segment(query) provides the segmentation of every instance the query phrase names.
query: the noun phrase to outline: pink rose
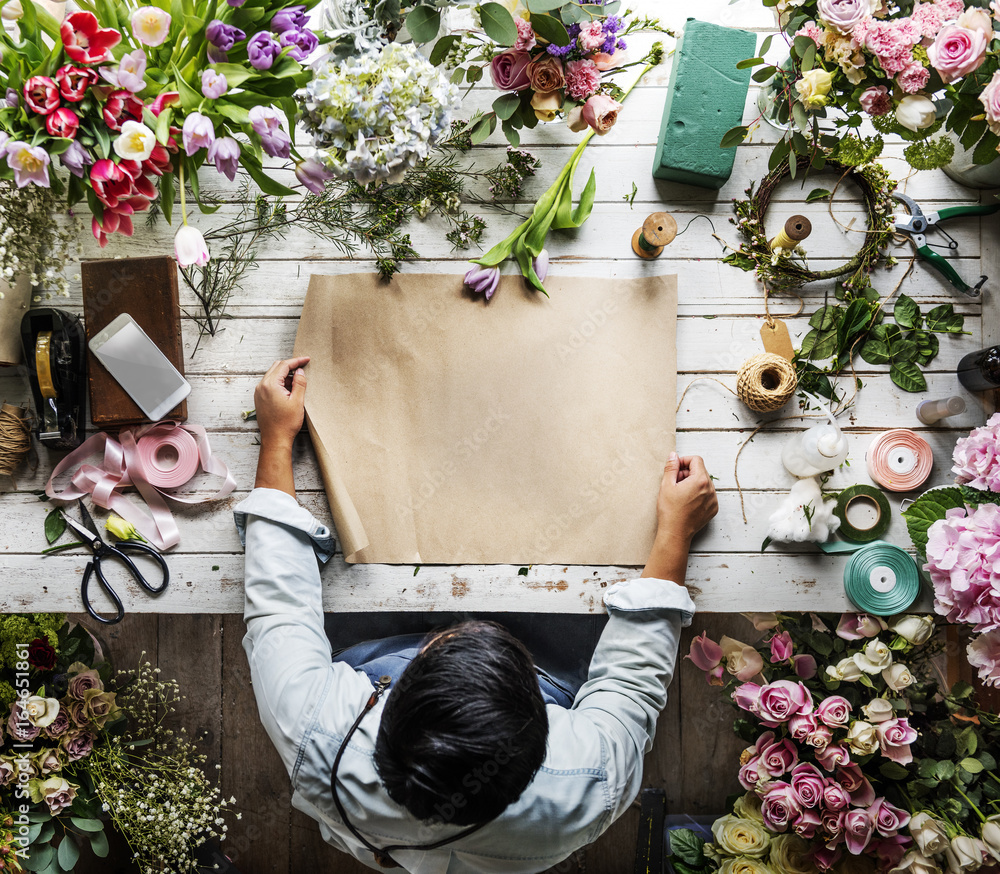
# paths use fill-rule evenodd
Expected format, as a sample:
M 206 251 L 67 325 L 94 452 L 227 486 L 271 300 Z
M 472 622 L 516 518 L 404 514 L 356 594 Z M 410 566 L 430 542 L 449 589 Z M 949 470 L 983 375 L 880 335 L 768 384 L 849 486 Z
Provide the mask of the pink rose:
M 92 689 L 103 690 L 103 684 L 97 671 L 93 669 L 89 669 L 80 671 L 71 677 L 68 684 L 67 693 L 70 698 L 80 701 L 85 700 L 85 693 Z
M 823 750 L 832 742 L 832 732 L 830 728 L 824 725 L 819 725 L 806 736 L 805 740 L 808 745 L 818 750 Z
M 837 811 L 842 810 L 847 807 L 850 802 L 850 798 L 846 789 L 839 783 L 834 780 L 827 779 L 823 789 L 823 804 L 828 810 Z
M 872 835 L 874 824 L 871 814 L 869 810 L 855 808 L 847 812 L 844 818 L 844 835 L 849 852 L 854 855 L 860 855 L 868 845 Z
M 494 86 L 501 91 L 521 91 L 530 85 L 527 69 L 531 59 L 529 53 L 509 50 L 495 56 L 491 62 L 490 71 Z
M 591 96 L 596 92 L 600 84 L 600 73 L 594 62 L 588 59 L 567 62 L 565 69 L 566 90 L 571 98 L 581 100 Z
M 765 793 L 761 807 L 761 813 L 765 823 L 770 830 L 777 832 L 782 832 L 786 831 L 793 819 L 801 810 L 797 796 L 790 784 L 782 782 L 770 784 Z
M 22 705 L 21 700 L 16 700 L 12 703 L 7 725 L 7 734 L 13 740 L 29 743 L 35 740 L 41 731 L 40 727 L 34 725 L 29 721 L 27 712 Z
M 875 726 L 881 750 L 884 756 L 902 765 L 912 763 L 912 757 L 909 744 L 917 738 L 917 732 L 910 726 L 906 717 L 884 721 Z
M 989 40 L 981 30 L 974 30 L 954 25 L 947 25 L 939 31 L 934 42 L 927 50 L 929 60 L 944 82 L 950 83 L 967 75 L 977 69 L 984 61 Z
M 527 52 L 536 46 L 536 38 L 533 30 L 529 22 L 521 18 L 516 18 L 515 23 L 518 34 L 518 38 L 514 44 L 513 50 L 519 52 Z
M 917 62 L 913 62 L 905 67 L 897 76 L 896 80 L 901 89 L 904 93 L 911 94 L 920 92 L 926 85 L 929 80 L 930 76 L 929 70 L 921 64 Z
M 821 816 L 819 811 L 807 809 L 799 812 L 792 821 L 792 830 L 800 837 L 807 840 L 812 838 L 821 824 Z
M 42 729 L 42 734 L 49 739 L 57 739 L 63 735 L 70 727 L 70 717 L 66 707 L 61 707 L 52 723 Z
M 738 774 L 738 779 L 742 787 L 747 790 L 755 790 L 758 784 L 763 780 L 764 776 L 761 772 L 761 764 L 759 756 L 753 756 L 744 764 L 740 768 Z
M 850 763 L 849 751 L 841 744 L 830 744 L 823 749 L 816 752 L 816 759 L 823 768 L 828 771 L 833 771 L 839 766 Z
M 892 837 L 909 823 L 911 817 L 909 813 L 892 805 L 884 798 L 879 797 L 872 805 L 870 810 L 877 832 L 884 837 Z
M 818 0 L 817 7 L 817 16 L 820 21 L 841 33 L 846 34 L 851 32 L 855 26 L 872 13 L 872 4 L 867 0 Z
M 797 683 L 786 680 L 780 680 L 766 685 L 761 689 L 758 703 L 759 713 L 762 722 L 772 728 L 788 720 L 793 716 L 813 712 L 813 702 L 811 693 L 801 682 Z
M 980 635 L 969 644 L 967 651 L 969 664 L 977 668 L 980 680 L 986 685 L 994 687 L 1000 687 L 1000 632 L 992 631 Z M 991 88 L 1000 76 L 999 71 L 991 82 Z
M 846 726 L 850 718 L 852 707 L 848 700 L 838 695 L 828 697 L 821 702 L 816 709 L 816 714 L 819 720 L 831 728 L 838 728 Z
M 588 99 L 583 109 L 583 118 L 592 129 L 599 135 L 604 136 L 616 123 L 619 111 L 623 108 L 619 102 L 603 94 L 596 94 Z
M 723 656 L 722 647 L 707 637 L 707 631 L 693 638 L 688 655 L 684 657 L 691 660 L 698 669 L 708 672 L 721 663 Z
M 843 809 L 827 809 L 822 812 L 821 817 L 821 823 L 824 830 L 829 838 L 829 843 L 834 843 L 842 836 L 845 813 Z
M 581 26 L 577 41 L 581 49 L 585 52 L 591 52 L 596 51 L 602 47 L 606 40 L 606 36 L 601 22 L 597 20 L 592 20 Z
M 815 657 L 809 654 L 799 654 L 792 657 L 794 673 L 801 679 L 806 680 L 814 678 L 818 671 L 818 667 Z
M 565 76 L 562 61 L 558 58 L 547 54 L 528 63 L 527 72 L 531 88 L 537 93 L 550 93 L 562 89 L 565 85 Z
M 913 844 L 912 838 L 901 835 L 894 836 L 873 840 L 869 847 L 869 853 L 873 850 L 880 862 L 880 869 L 884 870 L 892 868 L 899 864 L 906 852 Z M 988 874 L 984 868 L 984 874 Z
M 843 854 L 843 849 L 839 846 L 831 847 L 827 845 L 814 852 L 812 858 L 813 862 L 818 869 L 823 872 L 830 871 L 833 867 L 840 859 Z
M 819 806 L 823 799 L 823 793 L 827 782 L 817 767 L 811 764 L 801 763 L 791 770 L 791 784 L 803 808 L 810 808 Z
M 885 86 L 873 86 L 864 90 L 860 96 L 859 101 L 865 112 L 872 116 L 880 116 L 889 112 L 892 108 L 892 101 Z
M 804 741 L 813 732 L 817 729 L 818 725 L 816 718 L 813 714 L 806 714 L 794 716 L 788 721 L 788 729 L 790 734 L 795 740 Z
M 874 790 L 869 782 L 862 772 L 859 765 L 851 763 L 842 765 L 836 768 L 835 776 L 849 796 L 852 804 L 860 806 L 870 806 L 875 798 Z
M 757 684 L 747 682 L 742 684 L 733 691 L 732 697 L 737 706 L 744 710 L 755 714 L 758 713 L 758 703 L 762 687 Z
M 759 750 L 760 761 L 769 775 L 773 777 L 781 776 L 794 768 L 798 760 L 797 749 L 792 741 L 785 739 L 770 744 Z
M 610 54 L 603 52 L 594 53 L 590 57 L 599 71 L 604 72 L 618 67 L 625 63 L 627 57 L 624 50 L 618 50 Z
M 96 735 L 91 731 L 86 729 L 78 729 L 65 734 L 61 738 L 59 744 L 65 751 L 70 762 L 77 761 L 88 756 L 92 751 Z
M 772 664 L 777 664 L 786 661 L 791 658 L 793 650 L 793 642 L 788 632 L 782 632 L 781 634 L 773 636 L 770 641 L 770 660 Z
M 880 618 L 861 613 L 843 613 L 836 629 L 837 636 L 845 640 L 858 640 L 877 636 L 881 631 L 886 630 L 887 626 Z

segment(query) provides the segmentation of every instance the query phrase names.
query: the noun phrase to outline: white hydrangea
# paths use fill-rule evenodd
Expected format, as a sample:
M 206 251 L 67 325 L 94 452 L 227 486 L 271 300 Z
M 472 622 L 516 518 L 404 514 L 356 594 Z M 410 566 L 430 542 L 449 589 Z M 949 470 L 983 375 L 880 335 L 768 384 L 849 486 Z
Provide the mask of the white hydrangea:
M 370 16 L 365 3 L 360 0 L 324 0 L 320 7 L 318 19 L 328 38 L 335 43 L 353 44 L 354 52 L 361 54 L 382 49 L 386 43 L 382 33 L 383 27 Z
M 414 45 L 395 45 L 342 62 L 328 57 L 317 64 L 313 78 L 298 96 L 304 112 L 303 124 L 313 136 L 318 158 L 337 176 L 354 178 L 362 186 L 379 178 L 398 183 L 408 170 L 427 157 L 432 147 L 448 136 L 453 114 L 459 107 L 459 90 L 418 52 Z

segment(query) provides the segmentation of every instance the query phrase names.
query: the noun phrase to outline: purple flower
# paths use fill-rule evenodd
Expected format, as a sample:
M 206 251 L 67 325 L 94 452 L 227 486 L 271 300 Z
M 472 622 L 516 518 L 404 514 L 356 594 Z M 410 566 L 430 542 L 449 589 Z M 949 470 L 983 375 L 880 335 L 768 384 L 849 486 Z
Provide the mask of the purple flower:
M 280 34 L 290 30 L 301 30 L 305 28 L 308 22 L 308 18 L 305 11 L 306 7 L 303 5 L 290 6 L 277 12 L 272 19 L 271 24 L 271 29 L 275 32 Z
M 254 132 L 260 136 L 263 149 L 270 157 L 288 158 L 290 153 L 290 139 L 288 135 L 281 127 L 281 116 L 273 107 L 265 106 L 255 106 L 249 112 L 249 116 Z
M 193 112 L 185 119 L 182 131 L 184 148 L 188 156 L 195 154 L 199 149 L 210 147 L 215 140 L 214 125 L 210 119 L 198 112 Z
M 261 31 L 251 38 L 247 46 L 248 54 L 251 65 L 257 70 L 262 71 L 270 69 L 275 59 L 281 53 L 281 46 L 268 31 Z
M 206 51 L 208 62 L 211 64 L 228 63 L 228 53 L 209 43 Z
M 202 74 L 202 92 L 206 98 L 213 99 L 217 99 L 223 95 L 228 89 L 228 83 L 225 75 L 218 72 L 212 69 L 207 69 Z
M 229 6 L 235 8 L 242 7 L 247 0 L 227 0 Z
M 487 301 L 491 299 L 497 288 L 500 277 L 500 270 L 499 266 L 485 267 L 476 264 L 465 274 L 464 283 L 474 292 L 484 294 Z
M 319 162 L 314 159 L 308 159 L 297 164 L 295 170 L 296 178 L 311 192 L 318 195 L 323 193 L 325 182 L 334 175 Z
M 9 108 L 18 108 L 20 100 L 18 92 L 12 88 L 8 88 L 6 92 L 6 103 Z
M 244 40 L 246 36 L 245 32 L 216 18 L 207 27 L 205 32 L 207 40 L 221 50 L 227 52 L 233 48 L 236 42 Z
M 8 141 L 5 146 L 8 164 L 14 173 L 15 181 L 18 188 L 23 188 L 30 183 L 46 188 L 50 186 L 48 171 L 50 160 L 48 153 L 40 146 L 33 147 L 29 143 L 22 141 Z
M 208 150 L 207 159 L 215 163 L 217 171 L 225 175 L 230 181 L 234 181 L 239 162 L 240 148 L 236 140 L 231 137 L 222 137 L 214 140 Z
M 318 46 L 318 39 L 312 31 L 307 29 L 302 31 L 288 30 L 281 33 L 279 41 L 282 47 L 291 47 L 288 56 L 301 63 Z
M 59 155 L 61 163 L 75 176 L 83 178 L 86 172 L 85 168 L 89 166 L 93 163 L 93 159 L 78 141 L 74 140 L 68 149 L 67 149 Z
M 538 256 L 533 260 L 533 269 L 539 281 L 544 282 L 549 270 L 549 254 L 546 249 L 542 249 Z

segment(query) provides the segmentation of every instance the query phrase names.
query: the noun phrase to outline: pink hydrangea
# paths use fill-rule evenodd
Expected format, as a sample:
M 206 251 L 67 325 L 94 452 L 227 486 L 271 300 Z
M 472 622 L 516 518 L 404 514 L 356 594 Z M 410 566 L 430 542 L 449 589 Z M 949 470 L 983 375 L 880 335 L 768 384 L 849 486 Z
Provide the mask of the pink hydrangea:
M 944 18 L 940 7 L 932 3 L 921 3 L 915 6 L 911 14 L 911 19 L 919 28 L 923 37 L 933 39 L 944 23 Z
M 957 482 L 967 484 L 974 488 L 982 490 L 1000 491 L 1000 413 L 995 413 L 988 421 L 986 425 L 972 430 L 969 436 L 957 440 L 953 456 L 954 465 L 952 471 L 956 474 Z
M 1000 628 L 1000 522 L 1000 507 L 994 504 L 980 505 L 970 516 L 962 507 L 948 510 L 945 517 L 931 525 L 928 534 L 926 570 L 930 573 L 935 592 L 935 612 L 948 617 L 951 622 L 972 624 L 977 632 L 992 631 Z
M 860 96 L 859 100 L 863 109 L 871 116 L 880 116 L 889 112 L 892 108 L 892 101 L 886 86 L 874 86 L 865 89 Z
M 945 21 L 956 19 L 965 11 L 965 0 L 934 0 L 934 3 L 940 12 Z
M 904 93 L 912 94 L 921 91 L 926 85 L 930 77 L 930 73 L 923 65 L 915 61 L 907 66 L 897 75 L 896 82 Z
M 811 39 L 818 47 L 822 44 L 824 33 L 823 29 L 818 26 L 815 21 L 808 21 L 793 35 L 796 37 L 805 36 Z
M 980 635 L 970 643 L 967 650 L 969 664 L 978 668 L 979 678 L 984 684 L 994 687 L 1000 687 L 1000 632 L 992 631 Z
M 527 52 L 536 46 L 536 38 L 533 30 L 529 22 L 521 18 L 516 18 L 515 21 L 518 37 L 513 47 L 515 51 Z
M 582 25 L 578 36 L 577 41 L 581 49 L 586 52 L 591 52 L 596 51 L 602 47 L 606 39 L 601 21 L 594 20 Z
M 596 92 L 600 84 L 600 73 L 595 63 L 588 59 L 567 62 L 564 72 L 567 91 L 570 97 L 579 100 L 584 100 Z

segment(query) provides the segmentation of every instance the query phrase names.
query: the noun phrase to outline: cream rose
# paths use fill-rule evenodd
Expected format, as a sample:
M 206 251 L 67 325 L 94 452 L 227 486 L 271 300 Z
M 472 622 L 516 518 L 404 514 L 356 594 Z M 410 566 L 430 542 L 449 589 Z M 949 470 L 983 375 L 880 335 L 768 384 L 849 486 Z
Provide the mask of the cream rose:
M 906 855 L 888 874 L 941 874 L 941 870 L 933 859 L 929 859 L 917 850 L 913 850 Z
M 722 864 L 719 870 L 719 874 L 775 874 L 775 870 L 761 860 L 748 857 L 729 858 Z
M 868 642 L 860 653 L 856 653 L 853 657 L 854 661 L 861 670 L 872 675 L 878 674 L 891 665 L 893 660 L 892 652 L 884 642 L 875 639 Z
M 542 121 L 548 122 L 556 119 L 563 103 L 563 97 L 561 92 L 537 92 L 532 96 L 531 105 L 537 118 Z
M 726 665 L 726 670 L 744 683 L 760 672 L 763 666 L 763 660 L 759 652 L 753 647 L 724 635 L 719 641 L 723 652 L 723 660 Z
M 1000 862 L 1000 815 L 995 815 L 988 818 L 986 822 L 983 824 L 981 837 L 987 851 L 996 861 Z
M 849 682 L 856 682 L 862 675 L 862 671 L 852 658 L 844 658 L 835 666 L 827 666 L 827 675 L 833 680 Z
M 877 734 L 874 726 L 861 720 L 857 720 L 851 724 L 845 741 L 852 750 L 860 755 L 868 755 L 874 753 L 879 747 Z
M 818 870 L 811 860 L 811 845 L 806 841 L 797 835 L 788 833 L 775 836 L 772 840 L 769 857 L 770 864 L 784 874 L 818 874 Z
M 808 109 L 819 109 L 827 104 L 827 97 L 831 87 L 833 76 L 821 68 L 817 67 L 803 73 L 801 78 L 796 82 L 795 87 L 800 102 Z
M 876 698 L 861 708 L 870 723 L 879 723 L 887 720 L 893 718 L 894 710 L 892 704 L 888 699 L 882 698 Z
M 900 692 L 912 685 L 914 680 L 907 666 L 897 663 L 882 671 L 882 677 L 890 689 L 896 692 Z
M 983 864 L 983 851 L 974 839 L 964 835 L 953 838 L 950 845 L 945 851 L 945 856 L 950 870 L 957 872 L 970 872 L 978 870 Z
M 766 854 L 770 843 L 770 834 L 763 824 L 728 814 L 716 820 L 712 827 L 714 842 L 719 852 L 731 856 L 744 856 L 754 858 L 761 858 Z
M 28 719 L 31 724 L 40 728 L 45 728 L 53 722 L 59 713 L 60 705 L 57 699 L 38 696 L 32 696 L 27 699 L 24 709 Z
M 761 811 L 761 806 L 762 800 L 755 792 L 749 791 L 737 800 L 734 805 L 734 814 L 738 817 L 745 820 L 750 820 L 757 823 L 763 824 L 764 820 Z
M 990 13 L 985 9 L 969 6 L 958 18 L 955 22 L 955 26 L 966 28 L 970 30 L 980 30 L 987 39 L 991 40 L 994 35 L 992 19 Z
M 890 625 L 890 629 L 909 643 L 919 645 L 927 642 L 934 632 L 935 626 L 934 617 L 927 615 L 904 615 L 899 617 Z
M 912 816 L 908 829 L 921 853 L 926 856 L 933 856 L 941 853 L 950 845 L 943 825 L 934 819 L 926 811 L 921 811 Z

